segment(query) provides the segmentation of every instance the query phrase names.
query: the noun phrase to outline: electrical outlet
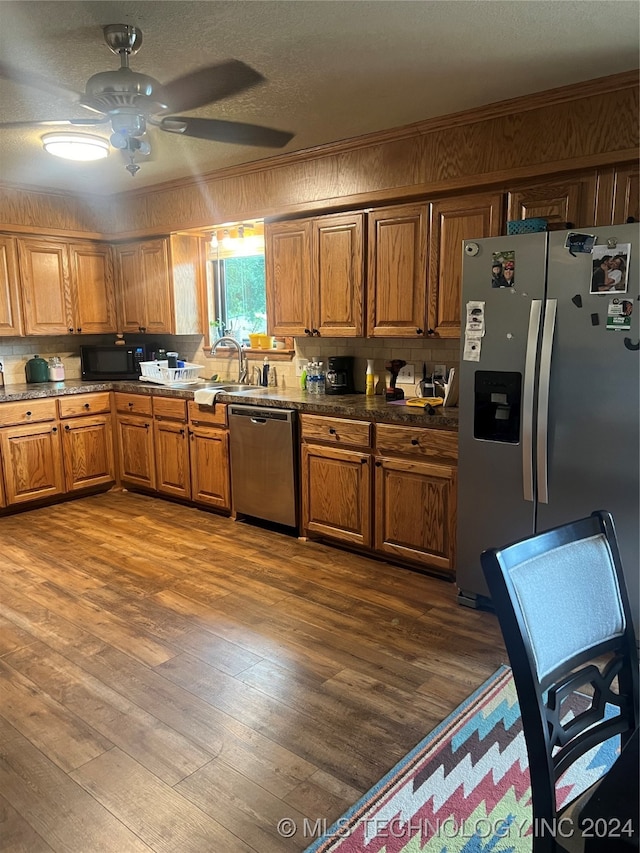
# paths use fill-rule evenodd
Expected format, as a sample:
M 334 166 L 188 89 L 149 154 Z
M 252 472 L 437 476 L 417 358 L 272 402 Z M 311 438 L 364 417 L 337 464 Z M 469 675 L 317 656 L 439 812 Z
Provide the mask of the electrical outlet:
M 415 373 L 413 364 L 406 364 L 399 372 L 397 381 L 400 383 L 406 384 L 415 383 Z
M 440 364 L 436 364 L 434 367 L 434 377 L 439 378 L 443 380 L 446 379 L 446 365 Z
M 295 375 L 298 377 L 302 376 L 303 369 L 307 366 L 308 362 L 307 359 L 296 359 L 295 368 Z

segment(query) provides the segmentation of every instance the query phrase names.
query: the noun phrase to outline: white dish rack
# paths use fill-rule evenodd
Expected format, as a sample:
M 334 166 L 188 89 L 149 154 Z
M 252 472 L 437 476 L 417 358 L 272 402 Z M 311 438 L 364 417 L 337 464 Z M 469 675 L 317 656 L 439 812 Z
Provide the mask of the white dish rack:
M 168 386 L 190 384 L 194 384 L 199 381 L 198 376 L 203 368 L 203 366 L 188 362 L 184 362 L 184 366 L 173 368 L 168 367 L 168 360 L 158 361 L 140 362 L 141 374 L 139 378 L 142 381 L 146 381 Z

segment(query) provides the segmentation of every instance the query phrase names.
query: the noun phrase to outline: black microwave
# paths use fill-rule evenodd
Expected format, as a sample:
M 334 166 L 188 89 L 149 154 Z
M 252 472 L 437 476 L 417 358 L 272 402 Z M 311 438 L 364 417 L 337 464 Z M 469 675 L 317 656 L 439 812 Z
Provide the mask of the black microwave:
M 146 360 L 146 345 L 119 345 L 101 346 L 80 346 L 81 368 L 81 376 L 83 380 L 91 380 L 95 381 L 106 380 L 137 380 L 141 374 L 140 363 Z

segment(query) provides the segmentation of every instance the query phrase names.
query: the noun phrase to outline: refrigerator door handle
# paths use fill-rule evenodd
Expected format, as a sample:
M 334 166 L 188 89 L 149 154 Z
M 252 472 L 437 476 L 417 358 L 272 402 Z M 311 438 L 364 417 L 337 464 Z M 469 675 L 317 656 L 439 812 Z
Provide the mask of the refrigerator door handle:
M 538 401 L 537 426 L 537 469 L 538 499 L 540 503 L 547 504 L 549 499 L 548 488 L 548 418 L 550 383 L 551 362 L 557 309 L 557 299 L 547 299 L 546 304 L 541 350 Z
M 532 300 L 530 308 L 530 314 L 525 363 L 523 398 L 522 466 L 523 482 L 523 500 L 534 502 L 533 455 L 533 419 L 536 357 L 542 310 L 542 300 Z

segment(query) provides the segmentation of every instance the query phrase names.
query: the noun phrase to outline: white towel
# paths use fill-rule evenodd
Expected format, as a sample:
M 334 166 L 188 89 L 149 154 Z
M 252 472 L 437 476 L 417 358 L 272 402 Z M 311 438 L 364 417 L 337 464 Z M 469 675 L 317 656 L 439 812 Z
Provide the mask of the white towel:
M 194 396 L 194 402 L 199 405 L 208 405 L 210 406 L 215 404 L 216 390 L 206 389 L 200 389 L 195 391 Z

